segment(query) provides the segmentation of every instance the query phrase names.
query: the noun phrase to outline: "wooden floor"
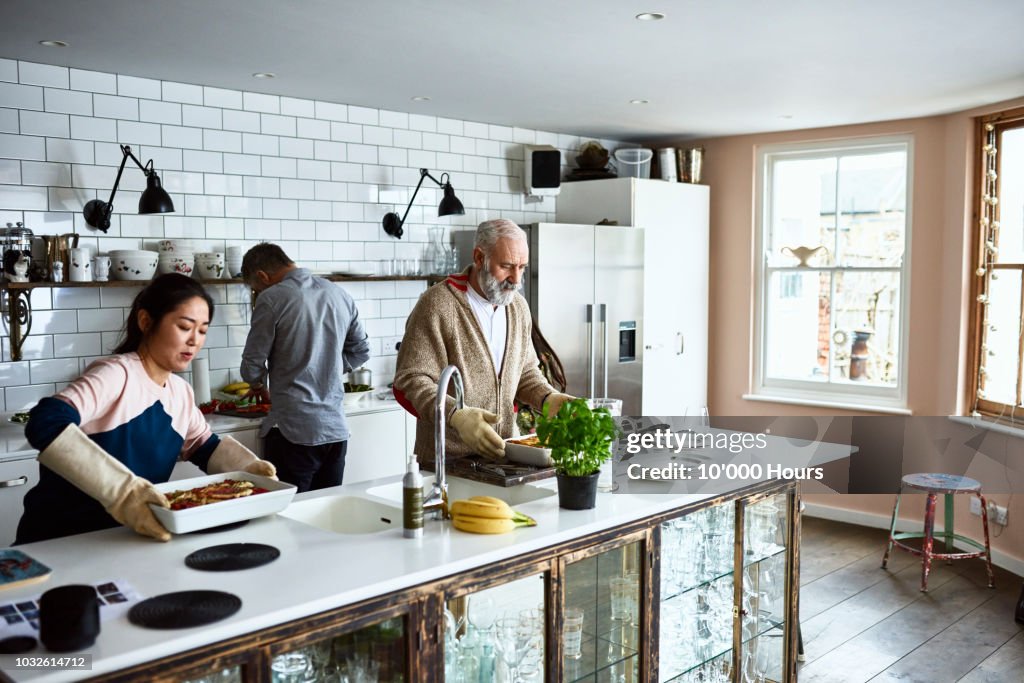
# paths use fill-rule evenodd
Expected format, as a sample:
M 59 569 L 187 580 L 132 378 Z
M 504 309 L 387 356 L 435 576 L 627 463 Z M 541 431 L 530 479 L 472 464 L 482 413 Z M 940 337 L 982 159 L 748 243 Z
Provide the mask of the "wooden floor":
M 920 593 L 921 559 L 895 549 L 887 571 L 880 568 L 888 533 L 881 530 L 804 517 L 801 550 L 801 586 L 800 611 L 806 658 L 797 675 L 800 683 L 918 682 L 923 683 L 1024 683 L 1024 627 L 1014 621 L 1013 610 L 1021 591 L 1022 579 L 995 567 L 996 589 L 989 589 L 982 560 L 933 563 L 928 593 Z

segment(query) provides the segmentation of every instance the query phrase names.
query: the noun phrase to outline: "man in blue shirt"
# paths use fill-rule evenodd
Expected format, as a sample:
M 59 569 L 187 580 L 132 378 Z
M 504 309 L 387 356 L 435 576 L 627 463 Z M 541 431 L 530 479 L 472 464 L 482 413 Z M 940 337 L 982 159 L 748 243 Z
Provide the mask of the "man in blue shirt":
M 340 285 L 312 275 L 308 269 L 298 267 L 278 245 L 263 242 L 249 250 L 243 258 L 242 277 L 259 295 L 253 310 L 250 329 L 242 356 L 241 377 L 265 400 L 270 399 L 271 410 L 260 427 L 265 459 L 276 465 L 279 479 L 297 485 L 299 492 L 342 484 L 349 432 L 343 408 L 343 374 L 362 365 L 369 357 L 369 343 L 353 299 Z

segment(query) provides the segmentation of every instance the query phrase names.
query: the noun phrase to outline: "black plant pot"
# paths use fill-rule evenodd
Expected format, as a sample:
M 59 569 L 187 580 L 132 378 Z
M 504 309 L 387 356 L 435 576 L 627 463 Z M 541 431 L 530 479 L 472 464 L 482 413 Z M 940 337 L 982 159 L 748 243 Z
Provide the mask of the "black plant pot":
M 556 475 L 557 481 L 559 504 L 561 508 L 573 510 L 582 510 L 595 508 L 596 504 L 597 483 L 600 471 L 596 471 L 589 475 L 581 476 L 569 476 L 560 473 Z

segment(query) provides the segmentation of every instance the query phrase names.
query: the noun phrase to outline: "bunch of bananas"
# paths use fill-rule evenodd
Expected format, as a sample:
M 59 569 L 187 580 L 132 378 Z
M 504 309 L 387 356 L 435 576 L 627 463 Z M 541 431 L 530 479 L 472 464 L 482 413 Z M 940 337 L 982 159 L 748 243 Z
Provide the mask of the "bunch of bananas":
M 224 386 L 220 391 L 227 394 L 233 394 L 237 396 L 244 397 L 250 390 L 250 385 L 246 382 L 237 382 Z
M 474 496 L 467 500 L 458 500 L 451 502 L 449 510 L 455 528 L 466 532 L 482 534 L 495 534 L 506 533 L 523 526 L 536 526 L 536 520 L 513 509 L 503 500 L 488 496 Z

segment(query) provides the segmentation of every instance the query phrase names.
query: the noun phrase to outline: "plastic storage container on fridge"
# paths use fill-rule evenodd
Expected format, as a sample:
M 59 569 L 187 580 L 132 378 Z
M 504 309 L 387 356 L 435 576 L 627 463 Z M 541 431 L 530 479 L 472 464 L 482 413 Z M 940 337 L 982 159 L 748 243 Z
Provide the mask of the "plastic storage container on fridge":
M 653 156 L 653 151 L 645 148 L 624 148 L 614 151 L 614 157 L 619 170 L 620 177 L 631 177 L 647 179 L 650 178 L 651 164 Z

